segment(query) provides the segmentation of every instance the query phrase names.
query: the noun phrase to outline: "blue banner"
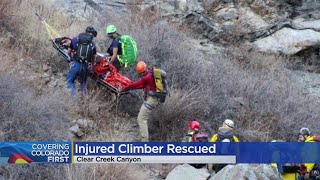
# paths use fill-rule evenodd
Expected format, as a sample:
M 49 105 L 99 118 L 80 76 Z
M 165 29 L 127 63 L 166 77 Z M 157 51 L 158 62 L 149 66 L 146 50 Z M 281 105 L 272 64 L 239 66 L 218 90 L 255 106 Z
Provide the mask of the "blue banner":
M 259 142 L 248 142 L 246 143 L 234 143 L 237 150 L 236 156 L 237 158 L 236 162 L 239 163 L 298 163 L 296 164 L 303 163 L 315 163 L 320 164 L 320 143 L 300 143 L 296 142 L 292 143 L 286 142 L 273 142 L 269 143 Z
M 69 142 L 0 142 L 0 163 L 15 163 L 19 164 L 32 163 L 71 163 L 72 151 L 71 152 L 72 144 Z
M 191 161 L 195 158 L 210 159 L 213 157 L 235 157 L 235 163 L 242 163 L 268 164 L 273 163 L 292 163 L 296 164 L 305 163 L 313 163 L 320 164 L 320 143 L 277 143 L 255 142 L 231 143 L 192 143 L 170 142 L 82 142 L 54 142 L 0 142 L 0 163 L 72 163 L 73 157 L 99 157 L 101 159 L 108 156 L 111 158 L 114 156 L 120 156 L 128 158 L 153 157 L 157 156 L 158 160 L 154 162 L 160 162 L 161 157 L 172 157 L 172 159 L 183 158 L 187 161 Z M 144 158 L 145 162 L 151 162 L 151 158 Z M 220 163 L 224 159 L 219 159 Z
M 228 156 L 236 156 L 236 163 L 263 163 L 267 164 L 274 163 L 320 163 L 320 143 L 287 143 L 253 142 L 231 143 L 202 143 L 152 142 L 142 143 L 144 142 L 74 142 L 74 156 L 97 156 L 108 155 L 121 156 L 119 155 L 134 156 L 140 155 L 147 156 L 217 156 L 221 155 Z

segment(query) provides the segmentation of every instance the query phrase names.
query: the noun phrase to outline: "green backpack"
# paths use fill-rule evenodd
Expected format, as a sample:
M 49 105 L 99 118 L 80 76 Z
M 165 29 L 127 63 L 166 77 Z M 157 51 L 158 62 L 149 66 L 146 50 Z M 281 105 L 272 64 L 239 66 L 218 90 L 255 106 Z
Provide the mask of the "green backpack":
M 122 35 L 120 38 L 121 45 L 122 55 L 118 55 L 118 58 L 122 66 L 123 66 L 127 67 L 128 65 L 135 64 L 137 60 L 137 58 L 138 52 L 136 43 L 131 36 L 127 35 Z

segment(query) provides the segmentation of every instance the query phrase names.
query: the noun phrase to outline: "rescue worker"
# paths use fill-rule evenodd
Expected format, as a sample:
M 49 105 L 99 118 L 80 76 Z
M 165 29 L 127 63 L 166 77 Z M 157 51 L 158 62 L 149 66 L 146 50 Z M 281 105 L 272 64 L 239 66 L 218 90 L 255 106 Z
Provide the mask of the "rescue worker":
M 274 163 L 270 165 L 275 168 L 279 173 L 281 179 L 286 180 L 296 180 L 298 176 L 298 174 L 299 166 L 294 164 L 280 164 Z M 280 154 L 279 150 L 273 153 L 273 158 L 279 158 Z M 273 140 L 270 142 L 284 142 L 286 141 L 280 140 Z
M 218 132 L 218 133 L 213 135 L 210 141 L 210 142 L 214 142 L 223 141 L 225 139 L 229 139 L 231 143 L 232 142 L 239 142 L 239 139 L 235 136 L 233 131 L 234 127 L 235 126 L 233 121 L 229 119 L 226 119 L 223 123 L 221 127 L 219 127 Z
M 320 179 L 320 166 L 319 164 L 309 163 L 304 163 L 306 164 L 302 164 L 300 170 L 300 175 L 302 179 L 307 180 L 313 180 Z M 309 128 L 306 128 L 304 127 L 300 129 L 299 134 L 298 142 L 316 142 L 315 139 L 316 136 L 312 136 L 310 131 Z M 305 155 L 316 154 L 318 153 L 316 152 L 307 152 L 309 153 Z M 312 149 L 312 150 L 317 151 L 316 149 Z
M 200 129 L 200 123 L 195 119 L 193 119 L 193 120 L 189 122 L 189 130 L 186 136 L 185 135 L 182 141 L 183 142 L 192 142 L 192 137 L 193 139 L 194 134 L 198 133 Z
M 148 120 L 150 117 L 152 111 L 156 108 L 159 103 L 159 98 L 155 97 L 156 87 L 155 80 L 153 76 L 152 69 L 147 70 L 147 64 L 143 61 L 139 61 L 136 65 L 136 71 L 141 77 L 141 79 L 137 81 L 130 84 L 123 89 L 123 91 L 127 91 L 133 89 L 144 89 L 145 93 L 145 100 L 142 105 L 139 112 L 137 119 L 139 125 L 140 131 L 141 141 L 146 142 L 148 142 L 149 138 L 148 127 Z
M 91 40 L 93 40 L 93 38 L 97 36 L 97 32 L 93 27 L 89 26 L 88 26 L 85 31 L 84 33 L 81 33 L 76 37 L 71 40 L 70 45 L 67 52 L 71 58 L 70 67 L 69 71 L 67 75 L 67 79 L 68 89 L 70 89 L 72 97 L 76 95 L 75 84 L 75 80 L 77 77 L 80 83 L 80 89 L 83 96 L 86 94 L 86 80 L 90 72 L 90 67 L 89 67 L 91 63 L 96 57 L 96 48 L 95 43 Z
M 182 142 L 208 142 L 208 135 L 206 133 L 202 132 L 200 132 L 200 127 L 201 129 L 200 123 L 195 119 L 194 119 L 189 122 L 189 130 L 187 135 L 183 138 Z M 188 164 L 190 165 L 197 169 L 202 168 L 208 165 L 206 164 Z
M 117 56 L 120 55 L 122 55 L 121 43 L 120 39 L 121 35 L 117 33 L 117 29 L 116 26 L 112 25 L 108 25 L 106 29 L 106 34 L 107 32 L 108 37 L 112 39 L 112 43 L 111 44 L 107 50 L 107 52 L 111 57 L 109 63 L 113 64 L 119 72 L 119 70 L 122 67 L 120 62 Z
M 213 135 L 210 141 L 211 142 L 239 142 L 239 139 L 234 135 L 234 131 L 233 130 L 235 126 L 234 122 L 232 120 L 228 119 L 226 119 L 223 123 L 221 127 L 219 127 L 218 132 L 218 133 Z M 209 171 L 213 170 L 217 173 L 218 172 L 226 166 L 228 165 L 226 164 L 213 164 L 215 165 L 210 165 L 209 170 Z

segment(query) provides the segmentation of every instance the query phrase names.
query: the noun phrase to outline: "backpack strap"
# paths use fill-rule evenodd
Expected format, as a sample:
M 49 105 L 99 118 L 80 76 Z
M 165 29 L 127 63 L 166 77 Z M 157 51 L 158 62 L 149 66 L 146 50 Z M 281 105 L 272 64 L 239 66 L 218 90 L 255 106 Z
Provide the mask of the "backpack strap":
M 112 45 L 114 41 L 118 40 L 120 42 L 121 46 L 120 48 L 121 48 L 122 55 L 123 54 L 125 54 L 125 50 L 124 45 L 126 43 L 122 42 L 121 41 L 121 36 L 117 36 L 119 37 L 116 37 L 113 41 L 111 45 Z M 127 67 L 128 65 L 128 63 L 125 63 L 123 59 L 121 58 L 121 54 L 120 56 L 118 53 L 117 58 L 119 61 L 121 66 Z
M 161 74 L 161 69 L 155 68 L 153 68 L 153 76 L 155 80 L 156 88 L 156 92 L 163 92 L 164 88 L 163 82 Z
M 320 142 L 320 134 L 316 134 L 315 136 L 314 134 L 314 141 L 316 142 Z

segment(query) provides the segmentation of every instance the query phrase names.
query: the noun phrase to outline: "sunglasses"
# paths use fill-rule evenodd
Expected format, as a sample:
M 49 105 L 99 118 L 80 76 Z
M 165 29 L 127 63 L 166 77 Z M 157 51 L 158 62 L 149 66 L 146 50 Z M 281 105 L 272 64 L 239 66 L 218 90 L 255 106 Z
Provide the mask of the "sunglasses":
M 115 33 L 108 33 L 107 36 L 109 37 L 113 37 L 113 34 Z

